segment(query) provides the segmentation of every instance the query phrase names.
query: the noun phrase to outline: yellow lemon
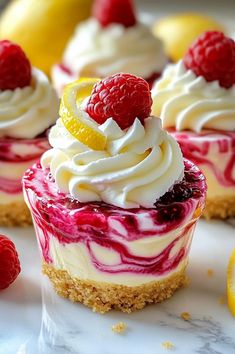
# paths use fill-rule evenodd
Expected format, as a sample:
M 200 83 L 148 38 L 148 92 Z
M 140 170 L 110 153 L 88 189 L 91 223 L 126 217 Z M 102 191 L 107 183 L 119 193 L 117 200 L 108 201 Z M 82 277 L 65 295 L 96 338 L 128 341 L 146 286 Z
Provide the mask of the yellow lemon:
M 235 317 L 235 249 L 234 249 L 230 258 L 227 270 L 227 289 L 228 305 L 231 312 Z
M 9 39 L 16 42 L 22 46 L 33 65 L 43 70 L 49 75 L 51 66 L 55 63 L 60 61 L 65 45 L 72 34 L 77 23 L 89 16 L 92 0 L 16 0 L 11 2 L 1 16 L 0 21 L 0 39 Z
M 154 34 L 163 40 L 167 54 L 173 61 L 177 61 L 182 58 L 191 44 L 199 35 L 208 30 L 215 30 L 224 31 L 223 27 L 213 19 L 209 17 L 200 14 L 194 13 L 183 13 L 170 16 L 162 19 L 154 24 L 153 29 Z
M 65 87 L 61 101 L 60 110 L 60 114 L 63 123 L 67 130 L 78 140 L 92 149 L 97 150 L 103 150 L 106 144 L 106 136 L 98 129 L 96 124 L 92 120 L 85 116 L 81 109 L 81 104 L 84 99 L 90 95 L 93 87 L 100 79 L 93 79 L 83 78 L 70 84 Z

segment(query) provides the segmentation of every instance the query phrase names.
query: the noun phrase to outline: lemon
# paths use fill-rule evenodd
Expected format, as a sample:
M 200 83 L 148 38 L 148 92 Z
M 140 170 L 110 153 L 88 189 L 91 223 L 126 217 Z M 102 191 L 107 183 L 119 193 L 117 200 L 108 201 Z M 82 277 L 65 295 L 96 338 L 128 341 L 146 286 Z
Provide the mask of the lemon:
M 235 317 L 235 249 L 234 249 L 230 258 L 227 270 L 227 289 L 228 305 L 231 312 Z
M 155 35 L 162 39 L 165 46 L 166 51 L 171 60 L 176 61 L 182 58 L 191 44 L 199 35 L 208 30 L 215 30 L 224 31 L 223 27 L 213 19 L 209 17 L 200 14 L 194 13 L 182 13 L 166 17 L 155 23 L 153 27 L 153 31 Z
M 97 126 L 91 119 L 87 118 L 81 110 L 81 104 L 84 99 L 90 95 L 93 87 L 100 79 L 93 79 L 83 78 L 70 84 L 65 87 L 61 101 L 60 110 L 60 114 L 63 123 L 67 130 L 78 140 L 89 147 L 94 150 L 103 150 L 106 144 L 106 137 L 97 127 Z
M 72 34 L 77 23 L 88 17 L 90 10 L 92 0 L 16 0 L 11 2 L 1 16 L 0 21 L 0 39 L 9 39 L 21 45 L 29 58 L 33 66 L 37 67 L 49 74 L 51 67 L 54 63 L 59 62 L 63 53 L 64 47 Z

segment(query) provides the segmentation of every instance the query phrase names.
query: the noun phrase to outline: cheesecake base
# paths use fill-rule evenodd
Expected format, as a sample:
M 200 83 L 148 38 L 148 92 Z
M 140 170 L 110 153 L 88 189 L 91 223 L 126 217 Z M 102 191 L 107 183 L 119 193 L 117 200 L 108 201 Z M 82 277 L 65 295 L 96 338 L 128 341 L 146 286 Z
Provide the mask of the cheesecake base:
M 15 202 L 8 204 L 0 204 L 0 226 L 5 226 L 9 227 L 16 226 L 25 227 L 31 225 L 32 225 L 32 221 L 30 212 L 26 204 L 22 201 L 23 202 Z
M 203 213 L 203 216 L 207 219 L 217 218 L 220 219 L 225 219 L 231 217 L 235 217 L 235 196 L 231 196 L 227 197 L 218 197 L 214 199 L 210 199 L 210 198 L 206 200 L 206 207 Z
M 74 302 L 79 302 L 90 308 L 95 312 L 104 313 L 112 309 L 128 313 L 144 308 L 148 304 L 161 302 L 166 299 L 170 298 L 177 289 L 185 285 L 186 282 L 185 267 L 165 279 L 157 281 L 152 281 L 146 284 L 132 287 L 117 284 L 97 282 L 92 280 L 83 280 L 76 278 L 72 278 L 66 270 L 59 270 L 44 262 L 42 266 L 43 273 L 48 276 L 52 283 L 57 294 Z

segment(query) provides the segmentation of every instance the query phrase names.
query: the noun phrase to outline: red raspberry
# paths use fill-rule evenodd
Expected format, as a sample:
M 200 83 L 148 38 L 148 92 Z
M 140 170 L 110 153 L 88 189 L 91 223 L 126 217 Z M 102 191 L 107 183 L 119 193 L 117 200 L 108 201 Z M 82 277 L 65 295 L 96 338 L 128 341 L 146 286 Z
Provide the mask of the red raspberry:
M 126 27 L 130 27 L 136 25 L 136 18 L 133 6 L 132 0 L 95 0 L 93 7 L 93 17 L 97 19 L 101 26 L 105 27 L 111 24 L 116 23 L 121 24 Z
M 122 129 L 126 129 L 132 125 L 136 117 L 140 119 L 143 122 L 145 118 L 149 117 L 151 110 L 152 100 L 148 83 L 143 79 L 133 75 L 120 73 L 104 79 L 96 84 L 93 89 L 87 104 L 86 111 L 92 119 L 93 118 L 98 124 L 103 124 L 107 119 L 112 117 Z
M 223 33 L 215 31 L 209 31 L 201 35 L 192 45 L 184 57 L 183 62 L 187 69 L 191 69 L 197 76 L 203 76 L 208 82 L 218 80 L 221 86 L 226 88 L 230 88 L 235 82 L 235 43 L 233 39 L 226 37 Z
M 0 235 L 0 289 L 4 289 L 8 287 L 17 277 L 19 274 L 21 270 L 20 264 L 17 252 L 14 244 L 11 240 L 6 237 L 2 235 Z
M 29 61 L 25 54 L 21 48 L 21 47 L 7 40 L 1 40 L 0 43 L 0 90 L 6 90 L 8 89 L 13 90 L 17 88 L 21 88 L 29 85 L 31 80 L 31 66 Z

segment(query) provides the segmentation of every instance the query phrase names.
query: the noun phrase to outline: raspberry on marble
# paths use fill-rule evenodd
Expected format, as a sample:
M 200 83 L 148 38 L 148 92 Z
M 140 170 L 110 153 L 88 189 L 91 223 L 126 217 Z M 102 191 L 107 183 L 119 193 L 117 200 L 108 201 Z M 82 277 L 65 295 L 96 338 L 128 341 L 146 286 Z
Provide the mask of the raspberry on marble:
M 0 290 L 3 289 L 7 288 L 11 283 L 13 283 L 19 274 L 21 270 L 20 263 L 16 249 L 14 244 L 11 240 L 6 237 L 2 235 L 0 235 Z

